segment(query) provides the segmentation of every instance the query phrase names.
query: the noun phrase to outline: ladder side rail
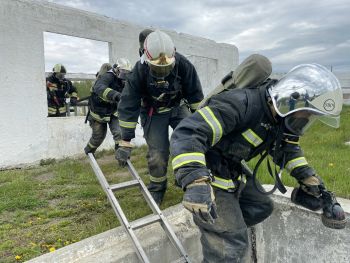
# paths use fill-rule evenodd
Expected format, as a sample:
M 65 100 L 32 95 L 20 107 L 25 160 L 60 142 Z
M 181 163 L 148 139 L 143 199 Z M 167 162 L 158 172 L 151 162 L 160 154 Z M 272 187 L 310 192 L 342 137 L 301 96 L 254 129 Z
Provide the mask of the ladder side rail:
M 141 262 L 149 263 L 149 260 L 140 243 L 137 238 L 128 221 L 120 205 L 113 192 L 110 188 L 108 183 L 104 176 L 102 171 L 98 165 L 92 153 L 88 153 L 89 160 L 94 172 L 97 177 L 99 182 L 107 196 L 108 199 L 111 204 L 113 209 L 119 220 L 119 221 L 123 226 L 131 239 L 137 255 Z
M 161 211 L 158 206 L 153 199 L 150 193 L 140 177 L 131 162 L 129 158 L 127 161 L 127 165 L 130 172 L 134 178 L 140 182 L 140 188 L 141 188 L 146 200 L 150 206 L 154 213 L 157 213 L 160 217 L 160 223 L 162 227 L 166 233 L 168 237 L 174 246 L 178 251 L 186 260 L 189 263 L 190 263 L 190 261 L 188 255 L 182 245 L 180 241 L 172 229 L 170 225 Z

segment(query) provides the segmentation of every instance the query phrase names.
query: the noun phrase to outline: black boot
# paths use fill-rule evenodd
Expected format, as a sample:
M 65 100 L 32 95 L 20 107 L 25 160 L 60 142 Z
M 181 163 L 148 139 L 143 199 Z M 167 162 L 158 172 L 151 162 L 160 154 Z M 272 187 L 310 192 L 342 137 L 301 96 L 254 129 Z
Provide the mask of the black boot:
M 152 197 L 158 206 L 160 207 L 161 204 L 164 198 L 165 192 L 165 190 L 163 191 L 150 192 L 152 196 Z
M 163 201 L 167 186 L 167 180 L 164 181 L 159 183 L 157 182 L 150 181 L 150 183 L 147 187 L 154 200 L 157 204 L 159 206 L 161 205 L 162 201 Z
M 96 148 L 93 148 L 89 146 L 89 143 L 84 149 L 85 154 L 88 155 L 88 153 L 90 153 L 94 154 L 96 150 Z

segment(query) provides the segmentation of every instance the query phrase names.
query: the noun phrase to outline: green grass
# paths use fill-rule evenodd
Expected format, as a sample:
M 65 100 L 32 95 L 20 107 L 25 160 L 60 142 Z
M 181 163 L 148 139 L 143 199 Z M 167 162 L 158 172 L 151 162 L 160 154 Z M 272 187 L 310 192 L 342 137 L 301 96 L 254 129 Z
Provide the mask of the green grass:
M 51 160 L 41 162 L 41 166 L 28 169 L 0 171 L 0 262 L 22 262 L 72 243 L 116 227 L 120 225 L 86 157 L 75 160 Z M 139 190 L 134 189 L 118 192 L 117 196 L 127 217 L 131 221 L 152 213 Z M 97 152 L 97 160 L 109 183 L 116 183 L 132 179 L 127 169 L 118 167 L 112 151 Z M 132 162 L 144 181 L 148 183 L 148 174 L 146 160 L 146 147 L 140 147 L 133 150 Z M 165 200 L 162 209 L 173 205 L 181 201 L 182 190 L 173 185 L 174 177 L 170 176 L 169 190 Z M 16 256 L 21 258 L 16 260 Z
M 83 81 L 73 81 L 73 85 L 76 87 L 78 94 L 79 97 L 82 98 L 90 95 L 90 90 L 94 82 L 93 80 L 85 80 Z
M 120 225 L 86 158 L 81 159 L 50 160 L 42 160 L 41 166 L 25 169 L 0 171 L 0 263 L 21 262 L 62 247 L 113 228 Z M 341 125 L 340 129 L 332 129 L 320 123 L 316 123 L 300 141 L 309 162 L 323 179 L 329 189 L 336 192 L 338 196 L 350 198 L 350 167 L 349 160 L 350 146 L 345 146 L 343 142 L 350 141 L 350 107 L 345 107 L 342 114 Z M 131 221 L 151 213 L 140 192 L 135 189 L 118 192 L 117 196 L 129 220 Z M 132 179 L 125 168 L 121 169 L 117 165 L 112 151 L 97 152 L 97 161 L 110 183 L 116 183 Z M 161 210 L 181 202 L 182 196 L 182 190 L 174 185 L 174 177 L 169 168 L 169 187 L 162 205 Z M 132 162 L 146 184 L 149 180 L 145 155 L 147 147 L 140 147 L 133 150 Z M 291 186 L 295 185 L 295 180 L 285 173 L 282 178 L 285 184 Z M 263 177 L 263 181 L 267 183 L 266 170 L 264 163 L 259 174 Z M 17 261 L 16 256 L 20 257 Z
M 308 162 L 315 170 L 317 174 L 321 176 L 325 184 L 328 189 L 337 193 L 337 195 L 346 198 L 350 198 L 350 146 L 344 143 L 350 141 L 350 107 L 348 106 L 343 108 L 340 128 L 336 129 L 333 129 L 318 121 L 315 122 L 301 139 L 300 143 L 304 152 L 306 158 Z M 264 182 L 271 182 L 267 172 L 265 161 L 264 161 L 261 166 L 258 177 Z M 296 182 L 294 178 L 290 176 L 287 172 L 283 172 L 282 180 L 285 185 L 291 186 L 295 186 Z M 256 161 L 256 158 L 249 163 L 252 168 Z

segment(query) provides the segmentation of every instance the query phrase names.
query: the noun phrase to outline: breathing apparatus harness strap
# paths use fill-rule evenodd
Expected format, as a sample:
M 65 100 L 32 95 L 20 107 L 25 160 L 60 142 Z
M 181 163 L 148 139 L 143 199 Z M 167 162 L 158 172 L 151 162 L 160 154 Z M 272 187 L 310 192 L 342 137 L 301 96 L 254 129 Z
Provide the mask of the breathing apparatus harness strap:
M 256 190 L 260 193 L 266 195 L 272 194 L 277 188 L 281 193 L 285 193 L 287 191 L 281 180 L 282 171 L 285 167 L 286 161 L 286 155 L 283 151 L 282 156 L 282 162 L 278 171 L 275 164 L 273 172 L 269 159 L 268 155 L 273 146 L 280 147 L 283 140 L 284 135 L 283 130 L 283 123 L 281 122 L 278 126 L 277 130 L 276 135 L 271 138 L 265 145 L 265 151 L 262 153 L 260 158 L 254 168 L 252 176 L 253 178 L 253 184 Z M 265 191 L 258 187 L 257 180 L 257 173 L 259 168 L 265 157 L 267 162 L 267 168 L 270 175 L 274 181 L 274 187 L 269 191 Z M 267 88 L 271 85 L 271 81 L 265 85 L 259 87 L 261 103 L 262 103 L 264 112 L 266 113 L 268 117 L 272 122 L 277 122 L 273 117 L 271 112 L 266 102 L 269 95 L 268 96 Z M 276 155 L 276 149 L 273 154 Z

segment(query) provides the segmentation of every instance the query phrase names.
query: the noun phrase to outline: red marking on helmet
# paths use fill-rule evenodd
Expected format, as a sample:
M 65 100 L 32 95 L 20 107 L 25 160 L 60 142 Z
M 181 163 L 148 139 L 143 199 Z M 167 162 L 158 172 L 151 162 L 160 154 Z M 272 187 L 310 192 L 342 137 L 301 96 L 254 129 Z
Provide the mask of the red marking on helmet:
M 147 37 L 144 43 L 144 50 L 148 59 L 152 59 L 152 56 L 149 52 L 147 46 Z

